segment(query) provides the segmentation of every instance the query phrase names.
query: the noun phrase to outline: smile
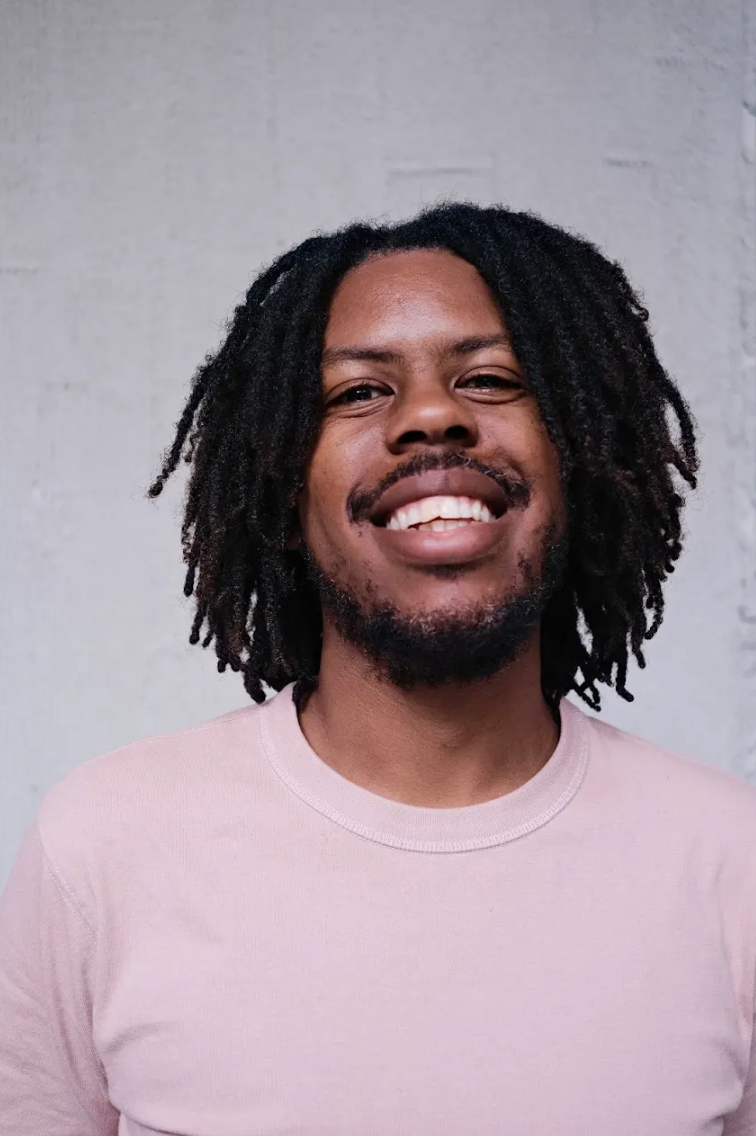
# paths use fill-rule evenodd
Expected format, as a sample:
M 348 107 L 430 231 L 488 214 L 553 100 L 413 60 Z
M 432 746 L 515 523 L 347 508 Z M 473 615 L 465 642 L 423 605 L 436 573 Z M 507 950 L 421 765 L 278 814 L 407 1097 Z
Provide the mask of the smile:
M 511 542 L 513 529 L 525 503 L 515 490 L 508 492 L 492 478 L 472 468 L 467 466 L 433 470 L 401 478 L 381 494 L 366 517 L 371 534 L 386 557 L 422 570 L 449 567 L 470 568 L 500 554 L 503 547 Z
M 385 525 L 387 529 L 404 531 L 409 530 L 433 532 L 446 532 L 457 528 L 474 524 L 489 523 L 497 519 L 495 515 L 481 499 L 464 496 L 438 495 L 422 498 L 397 508 L 386 518 Z

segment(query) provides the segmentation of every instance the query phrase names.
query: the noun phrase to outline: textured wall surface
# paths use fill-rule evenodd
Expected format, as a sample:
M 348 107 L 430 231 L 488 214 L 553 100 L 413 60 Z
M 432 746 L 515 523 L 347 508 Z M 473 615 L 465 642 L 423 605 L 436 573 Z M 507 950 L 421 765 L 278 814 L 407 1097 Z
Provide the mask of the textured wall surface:
M 237 675 L 217 676 L 213 655 L 190 648 L 177 527 L 180 485 L 153 505 L 143 498 L 197 363 L 217 343 L 223 321 L 262 262 L 315 229 L 359 216 L 401 216 L 443 195 L 506 201 L 582 231 L 623 262 L 651 308 L 659 351 L 688 396 L 702 429 L 703 485 L 688 509 L 688 550 L 668 589 L 668 614 L 643 673 L 633 673 L 634 705 L 606 697 L 608 720 L 701 759 L 756 778 L 756 431 L 754 193 L 756 98 L 751 0 L 379 0 L 5 0 L 0 17 L 0 168 L 4 237 L 0 263 L 2 622 L 0 789 L 0 880 L 42 793 L 76 763 L 135 738 L 202 720 L 246 701 Z

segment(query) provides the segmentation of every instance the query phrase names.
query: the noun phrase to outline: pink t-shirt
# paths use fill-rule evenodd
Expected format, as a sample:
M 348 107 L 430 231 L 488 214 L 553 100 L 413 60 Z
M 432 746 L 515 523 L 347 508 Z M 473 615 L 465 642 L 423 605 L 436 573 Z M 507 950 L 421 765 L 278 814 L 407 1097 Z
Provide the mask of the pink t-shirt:
M 496 800 L 463 808 L 420 808 L 385 799 L 343 778 L 307 746 L 288 688 L 262 707 L 250 706 L 195 728 L 143 741 L 82 765 L 47 795 L 20 854 L 0 909 L 0 1133 L 4 1136 L 674 1136 L 756 1136 L 756 1058 L 752 1049 L 756 955 L 756 789 L 729 774 L 666 751 L 596 721 L 564 700 L 559 746 L 544 767 L 521 788 Z

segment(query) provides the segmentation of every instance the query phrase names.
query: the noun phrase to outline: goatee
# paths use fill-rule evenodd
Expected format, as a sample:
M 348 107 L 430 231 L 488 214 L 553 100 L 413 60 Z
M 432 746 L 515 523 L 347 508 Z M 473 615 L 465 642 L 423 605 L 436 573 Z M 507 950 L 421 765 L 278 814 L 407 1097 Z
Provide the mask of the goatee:
M 520 559 L 517 590 L 501 601 L 489 601 L 457 613 L 442 612 L 417 615 L 405 615 L 393 604 L 375 599 L 371 590 L 363 596 L 356 595 L 336 579 L 325 574 L 307 552 L 307 577 L 318 592 L 324 611 L 329 611 L 339 635 L 362 651 L 379 677 L 404 690 L 474 682 L 490 678 L 517 660 L 536 631 L 548 601 L 562 585 L 567 561 L 567 541 L 552 524 L 543 535 L 539 556 L 533 561 Z

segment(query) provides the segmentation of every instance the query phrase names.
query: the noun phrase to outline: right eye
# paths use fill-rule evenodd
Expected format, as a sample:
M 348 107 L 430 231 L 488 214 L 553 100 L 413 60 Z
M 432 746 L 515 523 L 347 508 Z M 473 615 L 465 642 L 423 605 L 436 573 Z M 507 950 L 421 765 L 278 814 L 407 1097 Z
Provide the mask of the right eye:
M 356 403 L 372 401 L 375 397 L 385 393 L 383 389 L 375 384 L 364 382 L 360 382 L 348 388 L 329 401 L 329 405 L 351 405 Z

